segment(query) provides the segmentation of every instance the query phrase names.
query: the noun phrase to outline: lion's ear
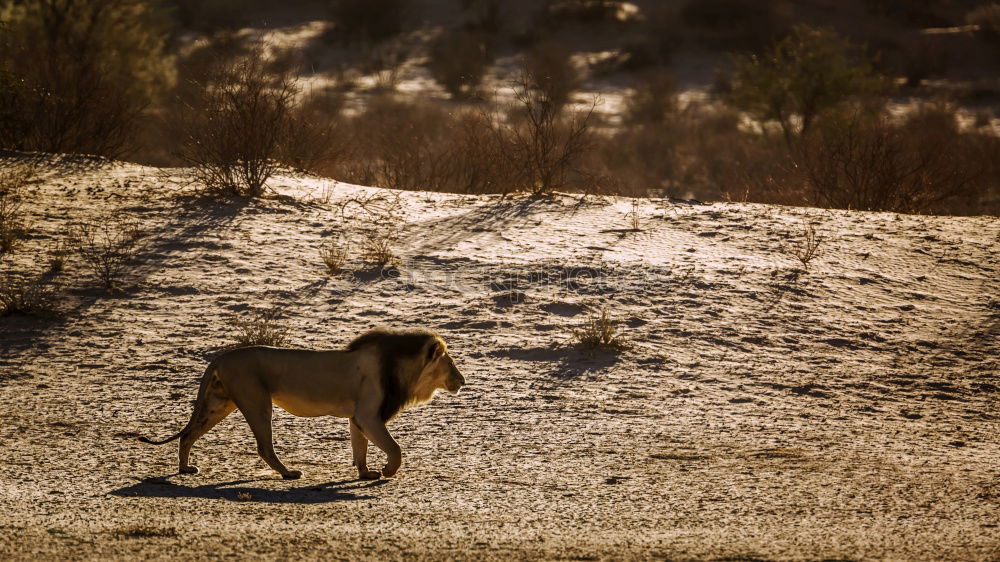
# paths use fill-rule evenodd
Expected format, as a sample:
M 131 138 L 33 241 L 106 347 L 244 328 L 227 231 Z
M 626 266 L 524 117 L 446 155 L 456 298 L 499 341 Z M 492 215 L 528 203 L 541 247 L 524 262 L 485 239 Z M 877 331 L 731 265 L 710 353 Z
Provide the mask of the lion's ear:
M 440 341 L 435 340 L 428 349 L 427 356 L 427 363 L 429 364 L 437 360 L 444 354 L 444 350 L 443 346 Z

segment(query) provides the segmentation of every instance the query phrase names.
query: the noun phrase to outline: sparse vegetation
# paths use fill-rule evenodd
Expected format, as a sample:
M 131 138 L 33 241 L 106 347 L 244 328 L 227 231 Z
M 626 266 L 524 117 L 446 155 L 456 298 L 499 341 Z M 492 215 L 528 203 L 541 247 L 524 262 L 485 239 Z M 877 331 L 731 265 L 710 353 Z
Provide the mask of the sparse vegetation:
M 236 331 L 236 342 L 235 347 L 245 347 L 261 345 L 278 347 L 282 346 L 287 342 L 288 328 L 282 326 L 278 320 L 279 312 L 276 308 L 255 312 L 251 317 L 234 319 L 231 324 Z
M 361 257 L 363 261 L 383 268 L 389 266 L 393 266 L 398 264 L 400 260 L 393 250 L 393 245 L 395 241 L 395 236 L 393 232 L 388 230 L 373 230 L 366 235 L 362 243 L 361 250 Z
M 428 62 L 428 67 L 434 79 L 454 97 L 459 98 L 474 94 L 481 82 L 488 66 L 493 62 L 492 48 L 486 35 L 462 29 L 444 31 L 431 45 Z
M 29 278 L 8 273 L 0 277 L 0 317 L 17 315 L 30 316 L 51 316 L 57 314 L 58 294 L 56 289 L 42 278 Z
M 100 282 L 103 288 L 109 291 L 118 289 L 131 263 L 138 253 L 142 233 L 137 222 L 133 218 L 109 216 L 99 221 L 82 224 L 75 229 L 72 235 L 72 249 Z
M 615 351 L 622 351 L 630 348 L 631 344 L 621 330 L 617 321 L 611 317 L 607 307 L 602 307 L 599 312 L 592 314 L 585 324 L 572 332 L 577 344 L 586 349 L 601 349 Z
M 819 249 L 824 239 L 817 235 L 814 226 L 808 223 L 804 223 L 799 237 L 796 239 L 789 233 L 788 238 L 792 240 L 783 246 L 783 251 L 790 256 L 798 260 L 802 264 L 803 269 L 808 270 L 811 262 L 820 255 Z
M 349 255 L 349 249 L 343 241 L 334 240 L 321 247 L 319 251 L 320 256 L 327 269 L 330 274 L 335 274 L 339 273 L 347 262 Z
M 640 204 L 638 199 L 633 199 L 631 205 L 631 210 L 625 215 L 629 223 L 632 230 L 637 232 L 641 230 L 641 223 Z
M 158 4 L 136 0 L 50 0 L 42 2 L 8 2 L 1 8 L 4 27 L 0 36 L 0 147 L 29 151 L 87 153 L 119 158 L 135 149 L 134 142 L 143 109 L 170 85 L 173 79 L 172 57 L 167 54 L 167 17 Z
M 7 253 L 14 251 L 25 232 L 24 212 L 23 207 L 25 186 L 35 176 L 34 167 L 20 164 L 16 164 L 0 170 L 0 257 Z

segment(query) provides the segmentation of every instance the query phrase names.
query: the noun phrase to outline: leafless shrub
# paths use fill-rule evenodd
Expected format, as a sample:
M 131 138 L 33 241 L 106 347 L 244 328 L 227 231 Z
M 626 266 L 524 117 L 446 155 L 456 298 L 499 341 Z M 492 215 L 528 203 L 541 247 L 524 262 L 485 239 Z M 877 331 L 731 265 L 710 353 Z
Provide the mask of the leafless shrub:
M 56 289 L 42 278 L 35 278 L 31 279 L 9 273 L 0 278 L 0 317 L 16 315 L 33 316 L 50 316 L 56 314 L 58 297 Z
M 295 97 L 298 91 L 293 77 L 288 73 L 273 75 L 268 71 L 263 53 L 258 49 L 235 61 L 221 61 L 208 82 L 194 85 L 193 99 L 185 101 L 175 123 L 183 139 L 176 155 L 192 169 L 195 179 L 211 193 L 225 195 L 261 196 L 267 181 L 276 171 L 288 145 L 297 133 L 293 111 Z
M 136 221 L 130 218 L 108 217 L 98 222 L 86 223 L 77 227 L 72 234 L 73 244 L 72 251 L 79 255 L 82 260 L 106 290 L 112 291 L 117 289 L 132 261 L 139 251 L 139 244 L 142 234 Z
M 401 71 L 407 59 L 408 49 L 399 41 L 389 41 L 377 45 L 371 48 L 362 66 L 362 72 L 373 75 L 375 89 L 387 92 L 395 90 L 398 84 Z
M 349 255 L 349 249 L 344 241 L 332 241 L 320 248 L 319 253 L 330 274 L 335 274 L 339 273 L 347 262 Z
M 950 200 L 973 191 L 982 174 L 983 163 L 969 160 L 966 156 L 970 139 L 957 130 L 953 113 L 919 115 L 903 126 L 897 126 L 884 116 L 855 111 L 837 119 L 826 122 L 808 144 L 798 160 L 816 202 L 832 207 L 903 212 L 925 212 L 939 207 Z
M 291 121 L 294 134 L 290 134 L 283 142 L 281 158 L 283 162 L 293 167 L 319 173 L 344 159 L 350 153 L 350 141 L 347 136 L 341 113 L 344 102 L 344 92 L 340 84 L 310 92 L 292 112 Z
M 567 102 L 571 94 L 579 87 L 580 81 L 579 73 L 572 63 L 570 50 L 564 44 L 554 41 L 544 41 L 535 46 L 526 56 L 520 82 L 523 90 L 529 89 L 534 91 L 533 96 L 538 104 L 552 105 L 552 111 L 558 113 Z
M 431 45 L 427 66 L 435 80 L 454 97 L 458 98 L 474 94 L 482 80 L 487 68 L 493 59 L 491 46 L 485 34 L 459 29 L 444 31 Z
M 281 325 L 278 320 L 279 313 L 277 309 L 256 311 L 251 317 L 243 319 L 235 319 L 230 323 L 237 330 L 235 347 L 244 347 L 261 345 L 266 346 L 281 347 L 287 342 L 288 328 Z
M 784 253 L 798 260 L 802 265 L 804 270 L 808 270 L 810 262 L 820 255 L 819 248 L 824 239 L 817 235 L 812 224 L 804 223 L 799 237 L 782 246 Z
M 631 94 L 626 102 L 625 121 L 634 126 L 663 124 L 679 111 L 674 82 L 670 74 L 660 69 L 643 73 L 637 81 Z
M 592 315 L 582 327 L 573 330 L 573 335 L 579 346 L 588 349 L 602 349 L 614 351 L 622 351 L 630 348 L 631 344 L 621 331 L 616 320 L 612 318 L 607 308 L 603 306 L 600 311 Z
M 535 194 L 543 194 L 572 185 L 575 175 L 577 180 L 586 174 L 582 164 L 585 155 L 593 147 L 589 127 L 597 99 L 586 112 L 565 116 L 560 106 L 552 101 L 552 93 L 534 88 L 531 76 L 525 71 L 514 85 L 517 113 L 511 123 L 500 126 L 500 135 L 505 156 L 521 167 L 523 187 Z
M 33 167 L 20 164 L 16 164 L 11 166 L 0 169 L 0 256 L 13 251 L 16 247 L 25 230 L 24 211 L 23 207 L 25 186 L 36 175 Z

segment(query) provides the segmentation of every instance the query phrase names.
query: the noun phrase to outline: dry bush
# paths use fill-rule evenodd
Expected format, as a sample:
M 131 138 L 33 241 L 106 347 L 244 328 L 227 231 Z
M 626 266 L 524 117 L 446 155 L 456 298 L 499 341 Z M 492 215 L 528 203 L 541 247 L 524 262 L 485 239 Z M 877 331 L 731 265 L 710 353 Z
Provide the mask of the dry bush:
M 586 155 L 594 147 L 589 127 L 597 99 L 586 112 L 565 115 L 560 104 L 552 102 L 552 93 L 537 87 L 537 76 L 526 69 L 514 86 L 515 107 L 511 108 L 509 122 L 499 124 L 498 132 L 502 151 L 499 157 L 509 159 L 511 169 L 520 169 L 517 189 L 525 189 L 535 194 L 544 194 L 569 187 L 590 188 L 588 174 L 583 165 Z
M 622 351 L 630 348 L 631 344 L 621 331 L 617 321 L 611 317 L 607 307 L 602 307 L 600 311 L 592 315 L 583 326 L 573 330 L 572 333 L 579 346 L 588 349 L 601 349 L 615 351 Z
M 449 127 L 450 117 L 446 111 L 430 103 L 398 101 L 387 96 L 372 99 L 364 111 L 345 122 L 346 137 L 350 139 L 350 152 L 328 170 L 329 175 L 349 182 L 397 189 L 416 190 L 442 190 L 441 181 L 450 165 L 448 151 L 451 133 Z
M 31 151 L 88 153 L 118 158 L 131 152 L 143 109 L 173 81 L 172 58 L 167 54 L 168 20 L 164 11 L 155 3 L 132 0 L 48 0 L 43 2 L 5 2 L 2 8 L 3 29 L 0 35 L 0 147 Z
M 14 164 L 0 170 L 0 256 L 7 253 L 14 251 L 25 232 L 24 210 L 23 205 L 25 194 L 25 186 L 35 177 L 35 170 L 32 166 L 21 164 Z
M 130 218 L 110 216 L 98 222 L 86 223 L 75 228 L 72 234 L 72 246 L 71 251 L 76 253 L 105 289 L 111 291 L 116 290 L 124 278 L 126 272 L 139 251 L 139 244 L 142 234 L 136 221 Z
M 535 46 L 526 54 L 518 86 L 522 92 L 529 89 L 533 91 L 532 97 L 536 102 L 551 105 L 553 111 L 559 112 L 569 100 L 570 96 L 580 85 L 580 74 L 570 61 L 572 53 L 567 46 L 556 41 L 543 41 Z
M 350 150 L 350 142 L 341 112 L 344 104 L 344 92 L 340 84 L 309 92 L 292 112 L 291 120 L 294 133 L 284 140 L 281 152 L 282 162 L 295 168 L 317 172 L 329 168 L 346 157 Z
M 459 29 L 453 29 L 442 32 L 431 45 L 427 65 L 434 79 L 454 97 L 464 97 L 474 94 L 482 81 L 488 67 L 493 61 L 492 47 L 486 34 Z
M 401 41 L 388 41 L 376 45 L 370 48 L 361 66 L 361 72 L 373 75 L 375 89 L 384 92 L 390 92 L 396 89 L 400 78 L 400 74 L 409 54 L 408 49 Z
M 872 115 L 863 111 L 853 111 L 824 123 L 805 147 L 798 161 L 814 200 L 822 205 L 839 208 L 920 213 L 940 209 L 955 199 L 974 194 L 983 174 L 984 163 L 968 159 L 971 137 L 958 131 L 953 113 L 937 114 L 919 114 L 904 125 L 896 125 L 883 115 Z
M 176 154 L 192 171 L 194 178 L 211 194 L 255 197 L 263 194 L 266 183 L 279 167 L 279 163 L 297 134 L 294 106 L 298 90 L 291 73 L 271 74 L 262 50 L 256 49 L 246 56 L 232 61 L 221 60 L 208 81 L 192 85 L 191 98 L 183 101 L 179 115 L 173 116 L 172 126 L 182 140 Z
M 336 274 L 340 272 L 347 263 L 349 255 L 349 249 L 345 243 L 341 241 L 332 241 L 320 248 L 319 255 L 330 274 Z
M 287 342 L 288 328 L 282 326 L 278 320 L 279 312 L 277 309 L 257 311 L 250 318 L 242 319 L 234 319 L 230 324 L 236 331 L 236 343 L 233 347 L 266 346 L 281 347 Z
M 824 239 L 817 235 L 814 227 L 810 224 L 804 223 L 799 237 L 794 239 L 790 233 L 787 237 L 792 241 L 782 245 L 782 251 L 788 255 L 798 260 L 802 265 L 804 270 L 808 270 L 810 262 L 821 254 L 819 249 Z
M 404 22 L 410 7 L 410 0 L 333 0 L 330 5 L 330 18 L 334 26 L 327 38 L 333 41 L 342 43 L 365 44 L 377 43 L 403 32 Z
M 643 125 L 662 124 L 678 112 L 678 104 L 676 88 L 672 77 L 669 72 L 662 69 L 657 69 L 640 74 L 630 96 L 627 98 L 624 117 L 625 122 L 631 125 Z
M 55 288 L 42 278 L 31 279 L 6 273 L 0 280 L 0 317 L 16 315 L 33 316 L 51 316 L 57 313 L 58 294 Z
M 739 114 L 725 107 L 691 102 L 683 109 L 666 114 L 662 122 L 626 123 L 626 127 L 612 135 L 600 136 L 589 166 L 600 170 L 603 175 L 618 179 L 620 192 L 630 196 L 669 195 L 682 198 L 717 199 L 728 194 L 742 200 L 771 200 L 784 203 L 801 204 L 801 196 L 790 189 L 790 184 L 783 181 L 789 158 L 784 143 L 778 139 L 746 132 L 741 129 Z

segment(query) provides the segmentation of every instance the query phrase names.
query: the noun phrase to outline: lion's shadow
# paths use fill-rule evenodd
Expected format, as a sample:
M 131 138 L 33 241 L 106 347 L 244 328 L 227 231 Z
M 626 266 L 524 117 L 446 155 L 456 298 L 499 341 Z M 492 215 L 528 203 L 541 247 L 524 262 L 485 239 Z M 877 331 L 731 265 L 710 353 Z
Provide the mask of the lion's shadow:
M 173 482 L 169 479 L 177 474 L 165 476 L 145 478 L 134 484 L 113 490 L 109 493 L 114 496 L 125 497 L 198 498 L 265 503 L 288 503 L 311 504 L 374 499 L 375 496 L 357 492 L 371 489 L 385 484 L 387 480 L 366 481 L 356 480 L 343 480 L 284 489 L 271 489 L 244 485 L 256 482 L 271 481 L 266 479 L 240 480 L 192 486 Z

